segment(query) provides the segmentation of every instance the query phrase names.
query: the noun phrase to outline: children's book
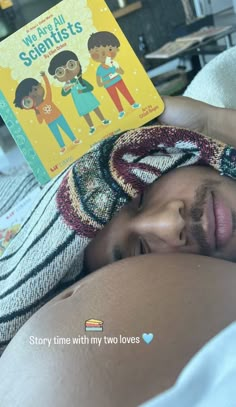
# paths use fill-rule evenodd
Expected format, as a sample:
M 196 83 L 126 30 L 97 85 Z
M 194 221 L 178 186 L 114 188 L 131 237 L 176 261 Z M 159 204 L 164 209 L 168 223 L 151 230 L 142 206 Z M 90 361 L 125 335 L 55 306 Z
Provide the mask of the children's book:
M 144 124 L 161 114 L 164 108 L 163 102 L 106 4 L 104 0 L 64 0 L 43 14 L 0 43 L 0 114 L 38 180 L 43 185 L 86 152 L 96 142 L 104 138 Z
M 178 38 L 174 41 L 169 42 L 163 45 L 162 47 L 155 51 L 144 56 L 151 59 L 156 58 L 164 59 L 172 57 L 179 54 L 195 45 L 200 43 L 206 40 L 228 31 L 232 26 L 225 26 L 223 27 L 205 27 L 191 34 Z

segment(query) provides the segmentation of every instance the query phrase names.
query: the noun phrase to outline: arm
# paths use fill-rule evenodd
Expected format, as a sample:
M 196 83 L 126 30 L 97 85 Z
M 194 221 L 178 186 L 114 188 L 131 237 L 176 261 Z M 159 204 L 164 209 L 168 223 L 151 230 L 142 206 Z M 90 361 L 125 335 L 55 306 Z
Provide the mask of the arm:
M 87 87 L 86 88 L 81 90 L 81 93 L 85 93 L 93 91 L 94 88 L 90 83 L 83 79 L 83 85 Z
M 100 87 L 108 85 L 113 81 L 114 76 L 116 76 L 116 67 L 114 66 L 111 67 L 107 65 L 106 66 L 105 70 L 101 68 L 101 66 L 97 69 L 97 73 L 96 77 L 98 86 Z
M 230 109 L 212 107 L 209 111 L 208 116 L 208 135 L 219 139 L 226 143 L 236 147 L 236 110 Z
M 116 71 L 115 72 L 119 73 L 121 75 L 125 74 L 124 73 L 124 71 L 120 66 L 117 61 L 113 61 L 113 66 L 115 67 Z
M 116 67 L 116 72 L 122 75 L 124 74 L 124 70 L 120 67 L 118 67 L 117 69 Z
M 43 123 L 43 118 L 39 110 L 36 109 L 35 111 L 36 117 L 38 121 L 40 124 Z
M 97 83 L 97 84 L 99 87 L 103 87 L 105 85 L 110 83 L 111 81 L 111 79 L 105 80 L 107 81 L 102 81 L 101 77 L 97 75 L 96 77 Z
M 46 88 L 46 98 L 50 100 L 51 101 L 52 101 L 52 97 L 51 88 L 49 81 L 45 73 L 46 72 L 42 72 L 40 73 L 43 78 Z
M 179 96 L 181 97 L 163 97 L 165 105 L 165 110 L 158 120 L 162 124 L 184 127 L 200 132 L 210 137 L 221 140 L 225 143 L 236 147 L 236 110 L 216 107 L 187 97 Z
M 101 87 L 103 86 L 103 82 L 100 76 L 97 75 L 96 78 L 97 84 L 100 88 Z
M 71 85 L 71 86 L 67 84 L 65 84 L 62 89 L 61 94 L 62 96 L 66 96 L 70 94 L 71 92 L 71 90 L 74 85 Z

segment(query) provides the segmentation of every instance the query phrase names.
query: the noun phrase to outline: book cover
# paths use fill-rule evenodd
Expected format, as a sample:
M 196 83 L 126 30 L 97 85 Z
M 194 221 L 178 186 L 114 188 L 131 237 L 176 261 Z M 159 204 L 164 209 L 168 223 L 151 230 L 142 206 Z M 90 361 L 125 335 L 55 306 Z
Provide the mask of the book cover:
M 164 108 L 163 102 L 106 4 L 103 0 L 64 0 L 0 43 L 0 114 L 38 180 L 42 184 L 46 183 L 83 154 L 96 142 L 106 137 L 144 124 L 161 114 Z

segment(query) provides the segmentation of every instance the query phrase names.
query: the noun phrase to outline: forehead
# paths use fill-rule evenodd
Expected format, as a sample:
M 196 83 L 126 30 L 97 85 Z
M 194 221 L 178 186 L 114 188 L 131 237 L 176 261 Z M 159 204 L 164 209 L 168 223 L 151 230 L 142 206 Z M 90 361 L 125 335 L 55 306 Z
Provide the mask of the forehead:
M 113 49 L 117 49 L 117 47 L 112 45 L 99 45 L 95 46 L 96 47 L 90 49 L 90 53 L 91 52 L 102 50 L 111 48 Z
M 31 89 L 31 91 L 35 91 L 33 90 L 40 88 L 38 87 L 42 87 L 42 86 L 39 82 L 38 84 L 34 84 Z
M 197 187 L 203 183 L 220 180 L 222 180 L 222 176 L 218 172 L 212 168 L 207 166 L 201 166 L 193 165 L 195 166 L 182 167 L 173 169 L 163 175 L 150 185 L 149 188 L 150 191 L 160 191 L 164 193 L 168 193 L 168 195 L 186 192 L 187 193 L 196 190 Z

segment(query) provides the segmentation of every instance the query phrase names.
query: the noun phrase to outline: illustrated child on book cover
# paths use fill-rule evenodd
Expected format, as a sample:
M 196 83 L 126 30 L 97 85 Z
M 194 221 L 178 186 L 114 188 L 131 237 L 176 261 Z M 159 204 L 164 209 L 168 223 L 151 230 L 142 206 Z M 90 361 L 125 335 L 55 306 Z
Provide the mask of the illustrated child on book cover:
M 118 118 L 120 119 L 124 117 L 125 113 L 119 97 L 118 91 L 120 92 L 132 107 L 134 110 L 142 106 L 134 100 L 121 76 L 125 72 L 114 59 L 119 51 L 120 43 L 117 37 L 113 33 L 105 31 L 101 31 L 91 35 L 88 41 L 88 49 L 93 60 L 100 63 L 96 73 L 98 86 L 100 87 L 104 86 L 109 94 L 119 113 Z
M 93 86 L 82 77 L 82 68 L 77 56 L 73 51 L 66 50 L 59 53 L 53 57 L 50 63 L 48 71 L 56 79 L 60 82 L 64 82 L 65 83 L 62 90 L 62 97 L 71 94 L 76 108 L 79 115 L 85 119 L 90 129 L 89 134 L 92 135 L 96 129 L 90 115 L 91 111 L 95 113 L 103 124 L 107 125 L 112 122 L 104 117 L 99 107 L 100 103 L 93 94 Z
M 66 150 L 65 144 L 60 131 L 59 127 L 64 131 L 71 141 L 75 144 L 79 144 L 81 142 L 75 136 L 67 122 L 61 112 L 53 102 L 50 84 L 46 75 L 45 72 L 40 72 L 45 84 L 46 90 L 46 97 L 44 87 L 36 80 L 32 78 L 27 78 L 20 82 L 16 90 L 14 103 L 16 107 L 27 110 L 34 109 L 36 114 L 37 119 L 40 124 L 45 121 L 55 138 L 61 149 L 59 154 L 63 154 Z

